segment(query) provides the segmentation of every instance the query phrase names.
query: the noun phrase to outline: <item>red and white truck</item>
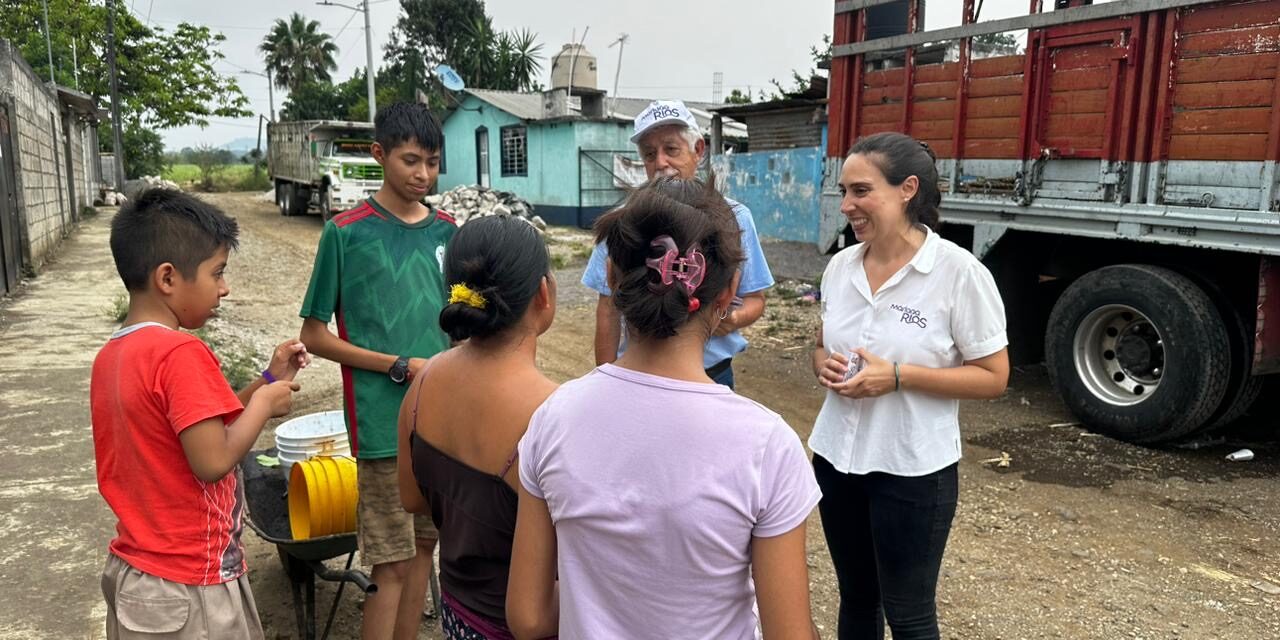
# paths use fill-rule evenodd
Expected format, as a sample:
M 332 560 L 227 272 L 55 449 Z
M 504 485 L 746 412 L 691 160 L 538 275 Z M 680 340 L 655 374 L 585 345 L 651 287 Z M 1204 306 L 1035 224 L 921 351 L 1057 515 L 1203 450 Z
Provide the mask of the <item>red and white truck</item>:
M 974 22 L 975 0 L 964 0 L 961 26 L 919 32 L 921 0 L 906 0 L 907 28 L 897 35 L 868 40 L 867 9 L 882 9 L 893 0 L 835 1 L 827 157 L 823 191 L 821 248 L 830 250 L 850 241 L 836 188 L 842 158 L 857 138 L 879 131 L 901 131 L 927 142 L 937 154 L 943 192 L 943 234 L 970 249 L 991 269 L 1005 298 L 1014 363 L 1043 361 L 1068 408 L 1088 427 L 1129 441 L 1151 443 L 1180 439 L 1228 424 L 1250 410 L 1266 379 L 1280 372 L 1280 135 L 1280 0 L 1120 0 L 1097 4 L 1082 0 L 1031 0 L 1026 15 Z M 973 38 L 997 33 L 1026 34 L 1024 52 L 990 57 L 974 56 Z

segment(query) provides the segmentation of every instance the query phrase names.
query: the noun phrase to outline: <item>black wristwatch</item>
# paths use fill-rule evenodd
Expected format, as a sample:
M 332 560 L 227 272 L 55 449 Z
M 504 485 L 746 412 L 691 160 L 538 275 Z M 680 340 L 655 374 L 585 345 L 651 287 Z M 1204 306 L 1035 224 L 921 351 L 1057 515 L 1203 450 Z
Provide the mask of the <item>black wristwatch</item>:
M 408 358 L 402 356 L 397 358 L 388 371 L 388 375 L 391 381 L 402 386 L 406 382 L 409 370 L 409 362 Z

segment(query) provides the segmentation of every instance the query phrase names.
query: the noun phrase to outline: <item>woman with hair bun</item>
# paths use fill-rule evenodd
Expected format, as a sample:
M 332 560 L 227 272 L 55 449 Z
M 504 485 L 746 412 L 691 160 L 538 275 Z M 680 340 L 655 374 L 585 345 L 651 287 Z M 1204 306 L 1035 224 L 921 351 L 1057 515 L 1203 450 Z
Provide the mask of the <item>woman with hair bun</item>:
M 636 190 L 621 207 L 598 220 L 595 234 L 609 249 L 608 277 L 614 303 L 628 326 L 630 346 L 620 358 L 560 387 L 536 412 L 520 445 L 520 504 L 507 605 L 508 622 L 519 638 L 536 638 L 556 633 L 562 638 L 753 638 L 758 624 L 752 606 L 757 599 L 764 638 L 812 638 L 805 546 L 805 520 L 821 497 L 798 436 L 778 415 L 711 380 L 703 366 L 704 345 L 731 307 L 743 256 L 735 215 L 715 188 L 699 182 L 665 177 Z
M 457 346 L 432 358 L 409 388 L 401 409 L 398 466 L 400 493 L 404 508 L 413 513 L 430 513 L 439 532 L 443 635 L 450 640 L 511 639 L 506 620 L 505 602 L 516 516 L 518 483 L 514 466 L 517 445 L 534 411 L 556 387 L 535 366 L 537 340 L 550 326 L 555 314 L 556 285 L 545 244 L 533 227 L 519 218 L 494 216 L 474 220 L 460 228 L 447 247 L 442 268 L 451 294 L 437 321 Z M 428 580 L 428 575 L 406 577 L 410 580 Z
M 819 508 L 840 591 L 839 638 L 843 640 L 881 640 L 887 620 L 895 640 L 939 639 L 935 595 L 941 560 L 957 504 L 960 445 L 958 410 L 960 398 L 995 398 L 1003 393 L 1010 373 L 1003 304 L 990 273 L 971 253 L 934 233 L 941 198 L 933 153 L 922 143 L 900 133 L 880 133 L 857 141 L 840 174 L 841 207 L 859 243 L 840 252 L 829 263 L 822 280 L 822 320 L 812 358 L 813 372 L 828 392 L 809 441 L 815 473 L 824 493 Z

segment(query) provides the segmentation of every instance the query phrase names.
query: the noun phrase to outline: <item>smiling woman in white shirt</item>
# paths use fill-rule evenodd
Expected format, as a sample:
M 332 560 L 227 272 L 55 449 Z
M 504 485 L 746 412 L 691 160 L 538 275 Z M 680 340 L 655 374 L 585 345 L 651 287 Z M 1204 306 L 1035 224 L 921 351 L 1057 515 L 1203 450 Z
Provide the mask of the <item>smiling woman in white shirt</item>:
M 994 398 L 1005 392 L 1009 373 L 1004 307 L 991 274 L 972 254 L 935 233 L 940 195 L 934 155 L 926 145 L 899 133 L 883 133 L 860 139 L 843 165 L 840 180 L 842 207 L 859 243 L 840 252 L 830 261 L 821 283 L 822 319 L 813 356 L 813 370 L 828 393 L 809 440 L 815 472 L 823 494 L 819 507 L 840 590 L 839 639 L 883 639 L 886 619 L 896 640 L 939 639 L 935 599 L 937 579 L 958 496 L 957 464 L 960 458 L 959 399 Z

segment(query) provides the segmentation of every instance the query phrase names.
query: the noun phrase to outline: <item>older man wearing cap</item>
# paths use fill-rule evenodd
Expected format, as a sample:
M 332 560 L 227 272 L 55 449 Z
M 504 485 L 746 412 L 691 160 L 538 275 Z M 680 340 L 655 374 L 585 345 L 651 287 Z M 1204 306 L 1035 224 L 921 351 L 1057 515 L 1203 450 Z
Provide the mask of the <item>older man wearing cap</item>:
M 762 250 L 750 210 L 739 202 L 726 198 L 742 231 L 741 240 L 746 258 L 741 267 L 741 276 L 737 295 L 742 301 L 719 325 L 714 336 L 707 342 L 704 354 L 704 368 L 715 382 L 734 388 L 732 358 L 747 348 L 747 342 L 738 331 L 759 319 L 765 308 L 765 290 L 773 285 L 774 281 Z M 706 148 L 695 118 L 682 101 L 654 101 L 635 118 L 631 142 L 636 144 L 649 178 L 670 176 L 693 179 Z M 583 284 L 600 293 L 596 314 L 595 356 L 597 365 L 614 361 L 625 347 L 622 322 L 611 300 L 606 278 L 607 249 L 602 242 L 595 247 L 582 280 Z

